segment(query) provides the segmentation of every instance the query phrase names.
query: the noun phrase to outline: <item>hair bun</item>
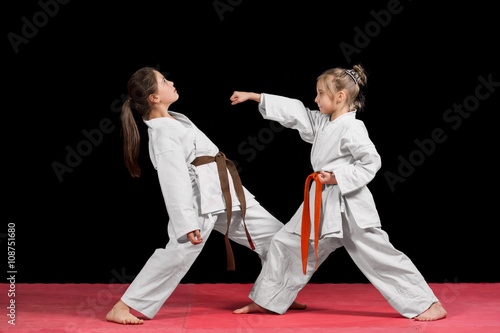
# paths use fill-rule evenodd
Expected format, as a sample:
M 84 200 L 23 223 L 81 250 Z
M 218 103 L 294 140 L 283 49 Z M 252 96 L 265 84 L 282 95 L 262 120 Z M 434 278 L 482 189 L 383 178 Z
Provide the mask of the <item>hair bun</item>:
M 358 64 L 353 66 L 353 71 L 357 73 L 359 75 L 359 79 L 358 84 L 361 86 L 366 86 L 367 82 L 367 77 L 366 72 L 362 66 Z

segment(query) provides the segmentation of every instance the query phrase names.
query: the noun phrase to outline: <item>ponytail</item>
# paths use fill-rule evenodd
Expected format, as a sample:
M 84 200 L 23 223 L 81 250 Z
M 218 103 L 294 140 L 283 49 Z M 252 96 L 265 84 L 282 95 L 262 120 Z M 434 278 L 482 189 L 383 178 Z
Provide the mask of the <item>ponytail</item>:
M 130 98 L 125 101 L 122 107 L 121 118 L 123 132 L 124 144 L 124 161 L 127 168 L 132 177 L 140 177 L 141 171 L 140 167 L 138 163 L 138 159 L 140 144 L 140 137 L 137 125 L 132 113 L 130 102 Z
M 365 97 L 364 93 L 363 88 L 367 86 L 367 76 L 366 71 L 362 66 L 358 64 L 353 66 L 353 71 L 358 74 L 359 79 L 357 83 L 359 88 L 355 94 L 355 97 L 353 103 L 353 107 L 359 111 L 364 108 L 365 104 Z
M 129 97 L 122 106 L 121 118 L 124 142 L 124 158 L 125 164 L 132 177 L 140 177 L 141 171 L 138 162 L 140 143 L 140 137 L 138 128 L 131 109 L 131 103 L 134 102 L 134 108 L 143 119 L 148 119 L 151 106 L 148 101 L 148 96 L 156 92 L 157 88 L 156 73 L 155 69 L 149 67 L 145 67 L 136 71 L 129 80 L 127 86 Z

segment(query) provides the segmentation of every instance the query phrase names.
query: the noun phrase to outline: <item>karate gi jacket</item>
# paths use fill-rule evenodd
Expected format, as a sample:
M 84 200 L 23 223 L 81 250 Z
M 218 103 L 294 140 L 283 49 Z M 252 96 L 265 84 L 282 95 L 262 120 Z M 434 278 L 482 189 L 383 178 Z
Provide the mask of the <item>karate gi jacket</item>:
M 180 113 L 168 111 L 174 118 L 162 117 L 144 121 L 148 127 L 149 145 L 149 152 L 152 163 L 157 171 L 160 185 L 169 217 L 169 223 L 177 239 L 185 238 L 187 233 L 200 229 L 198 222 L 200 216 L 206 214 L 214 215 L 224 212 L 226 208 L 220 184 L 216 163 L 210 163 L 196 167 L 190 163 L 198 156 L 215 156 L 219 151 L 216 145 L 184 115 Z M 240 203 L 235 193 L 232 177 L 228 175 L 233 208 L 231 207 L 233 211 L 240 210 Z M 247 208 L 258 204 L 253 195 L 244 188 Z
M 311 164 L 315 172 L 324 171 L 331 172 L 335 175 L 338 185 L 323 185 L 319 238 L 330 237 L 342 237 L 342 219 L 341 214 L 348 208 L 360 228 L 373 227 L 380 227 L 380 219 L 372 195 L 367 186 L 381 166 L 381 159 L 368 135 L 366 128 L 363 122 L 355 118 L 356 111 L 350 112 L 330 121 L 330 115 L 325 115 L 318 111 L 312 111 L 307 108 L 298 100 L 283 97 L 269 94 L 261 94 L 261 101 L 259 105 L 259 110 L 265 119 L 274 120 L 286 127 L 298 130 L 302 140 L 312 144 L 311 157 Z M 290 232 L 301 234 L 302 204 L 296 213 L 285 227 Z M 310 191 L 310 207 L 314 207 L 315 193 L 315 182 L 313 182 Z M 314 239 L 313 223 L 311 223 L 310 240 Z M 311 222 L 315 211 L 311 208 Z

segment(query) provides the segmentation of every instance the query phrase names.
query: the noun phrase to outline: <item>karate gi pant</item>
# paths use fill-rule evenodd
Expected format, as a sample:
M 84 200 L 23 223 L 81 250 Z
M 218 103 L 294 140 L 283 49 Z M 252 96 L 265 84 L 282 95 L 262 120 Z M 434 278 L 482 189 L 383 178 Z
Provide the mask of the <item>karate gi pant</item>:
M 438 300 L 424 279 L 410 259 L 392 246 L 386 233 L 378 227 L 374 227 L 363 229 L 357 226 L 352 216 L 347 210 L 346 214 L 342 213 L 343 238 L 324 238 L 319 240 L 318 249 L 318 268 L 335 249 L 344 246 L 351 257 L 358 267 L 368 279 L 380 292 L 397 312 L 405 317 L 412 318 L 427 310 L 430 306 Z M 307 275 L 303 274 L 301 255 L 301 235 L 289 232 L 284 228 L 273 237 L 267 256 L 267 260 L 249 295 L 256 304 L 279 314 L 284 314 L 288 309 L 295 299 L 298 293 L 308 282 L 315 271 L 315 259 L 314 242 L 310 241 L 308 254 Z
M 227 216 L 225 212 L 215 215 L 208 214 L 199 216 L 200 233 L 203 239 L 202 243 L 195 245 L 191 244 L 187 238 L 180 242 L 174 236 L 172 230 L 168 229 L 170 239 L 165 248 L 156 250 L 121 298 L 125 304 L 149 318 L 153 318 L 180 282 L 202 250 L 213 228 L 224 235 L 227 229 Z M 284 225 L 268 212 L 259 204 L 246 209 L 245 221 L 257 253 L 260 257 L 263 265 L 266 261 L 266 255 L 272 238 Z M 229 238 L 237 243 L 250 248 L 244 228 L 241 211 L 233 211 L 229 233 Z M 221 253 L 221 258 L 226 254 Z

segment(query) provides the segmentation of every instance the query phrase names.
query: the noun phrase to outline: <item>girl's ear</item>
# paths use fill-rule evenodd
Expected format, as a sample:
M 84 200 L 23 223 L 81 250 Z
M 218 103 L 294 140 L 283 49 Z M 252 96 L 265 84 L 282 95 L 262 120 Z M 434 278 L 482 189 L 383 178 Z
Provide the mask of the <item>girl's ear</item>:
M 149 101 L 152 103 L 157 103 L 159 99 L 158 98 L 158 97 L 152 94 L 151 93 L 148 97 Z
M 346 101 L 346 97 L 347 97 L 344 91 L 342 90 L 338 92 L 337 104 L 339 104 Z

